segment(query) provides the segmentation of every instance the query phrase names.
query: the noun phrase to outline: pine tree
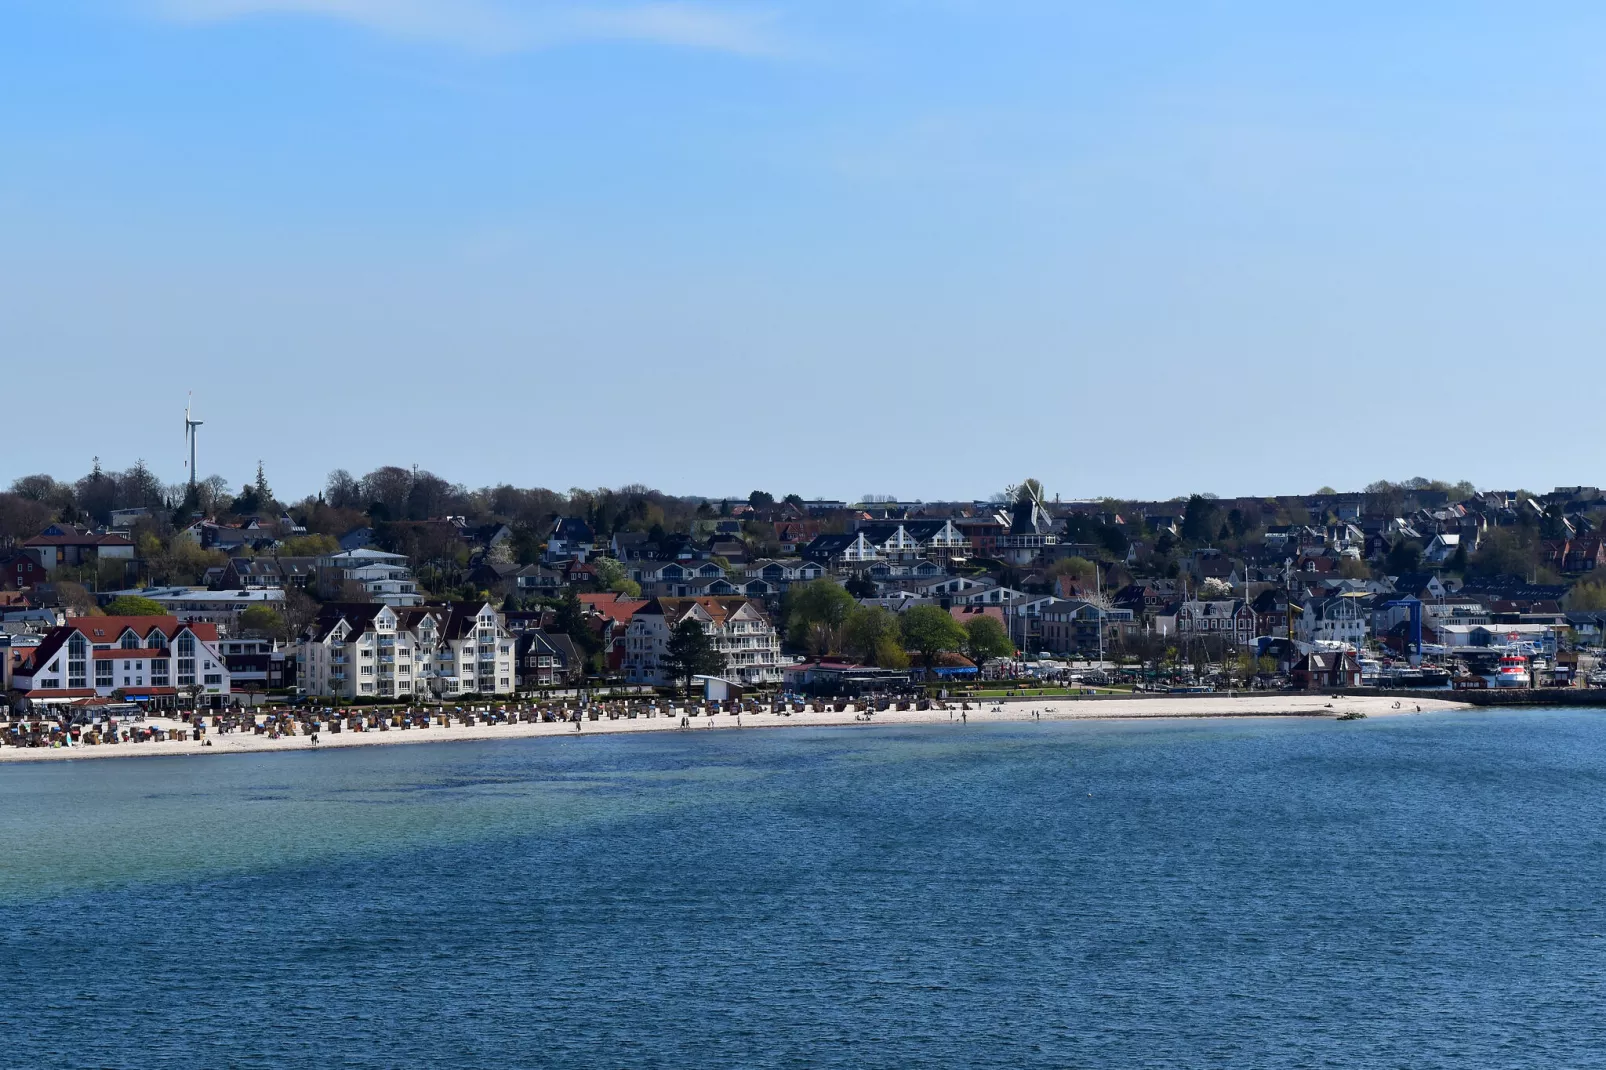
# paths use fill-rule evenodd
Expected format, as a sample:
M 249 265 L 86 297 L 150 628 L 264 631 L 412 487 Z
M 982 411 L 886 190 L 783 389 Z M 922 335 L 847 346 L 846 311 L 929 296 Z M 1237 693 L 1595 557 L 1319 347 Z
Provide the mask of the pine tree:
M 265 479 L 263 462 L 259 459 L 254 487 L 258 508 L 268 508 L 274 501 L 273 494 Z
M 661 667 L 671 680 L 684 680 L 688 688 L 693 677 L 700 675 L 717 675 L 725 670 L 725 658 L 716 648 L 713 641 L 696 619 L 688 615 L 675 626 L 667 643 Z

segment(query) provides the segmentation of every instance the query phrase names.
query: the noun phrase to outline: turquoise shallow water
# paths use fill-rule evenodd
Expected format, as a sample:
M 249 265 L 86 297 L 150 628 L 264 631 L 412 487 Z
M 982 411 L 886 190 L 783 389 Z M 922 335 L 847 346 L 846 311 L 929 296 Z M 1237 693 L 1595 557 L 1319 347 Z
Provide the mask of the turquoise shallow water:
M 0 766 L 0 1065 L 27 1067 L 1580 1067 L 1606 1064 L 1606 715 L 1546 711 L 1436 715 L 1345 724 L 1295 720 L 752 731 L 378 748 L 337 752 Z

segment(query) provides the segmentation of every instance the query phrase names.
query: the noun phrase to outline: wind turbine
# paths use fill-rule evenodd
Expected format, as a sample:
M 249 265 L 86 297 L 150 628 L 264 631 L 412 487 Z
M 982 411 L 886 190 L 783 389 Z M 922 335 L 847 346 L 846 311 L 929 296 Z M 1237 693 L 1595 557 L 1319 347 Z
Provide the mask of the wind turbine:
M 192 492 L 196 486 L 196 431 L 204 422 L 191 418 L 191 407 L 193 399 L 193 390 L 188 395 L 185 413 L 185 430 L 189 454 L 188 466 L 189 470 L 189 488 Z

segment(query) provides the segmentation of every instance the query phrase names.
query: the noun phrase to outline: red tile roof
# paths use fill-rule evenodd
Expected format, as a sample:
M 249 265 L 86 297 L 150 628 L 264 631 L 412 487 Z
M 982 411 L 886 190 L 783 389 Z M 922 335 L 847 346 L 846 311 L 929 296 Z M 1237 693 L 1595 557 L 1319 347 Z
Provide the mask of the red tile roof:
M 618 593 L 609 592 L 596 594 L 582 594 L 577 597 L 583 605 L 595 613 L 610 618 L 623 625 L 627 625 L 636 612 L 647 604 L 646 600 L 626 598 Z

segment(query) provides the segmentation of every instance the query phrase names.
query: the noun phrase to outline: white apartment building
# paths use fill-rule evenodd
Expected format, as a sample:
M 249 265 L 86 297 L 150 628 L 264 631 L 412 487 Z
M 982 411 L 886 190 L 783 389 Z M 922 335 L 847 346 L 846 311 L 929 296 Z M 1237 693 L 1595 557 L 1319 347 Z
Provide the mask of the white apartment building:
M 411 607 L 421 605 L 424 597 L 418 591 L 405 555 L 389 553 L 371 548 L 360 548 L 317 558 L 317 581 L 320 597 L 327 599 L 341 599 L 351 583 L 361 588 L 371 601 L 396 607 Z
M 1362 598 L 1350 595 L 1338 595 L 1310 602 L 1296 622 L 1296 636 L 1300 641 L 1308 643 L 1326 642 L 1344 644 L 1358 649 L 1364 644 L 1369 631 L 1370 611 L 1362 606 Z
M 221 653 L 215 624 L 185 624 L 171 616 L 69 618 L 66 624 L 53 630 L 14 676 L 12 685 L 32 702 L 49 703 L 110 696 L 119 691 L 130 701 L 150 702 L 153 706 L 170 706 L 191 694 L 220 698 L 230 693 L 231 681 Z
M 782 680 L 779 662 L 779 642 L 773 625 L 757 603 L 744 598 L 656 598 L 634 614 L 625 635 L 624 673 L 630 682 L 666 685 L 676 682 L 667 677 L 662 664 L 672 632 L 686 618 L 697 620 L 727 661 L 722 675 L 749 685 L 778 683 Z
M 447 607 L 397 607 L 380 604 L 329 604 L 296 647 L 298 682 L 306 695 L 350 699 L 449 699 L 469 695 L 506 695 L 515 691 L 514 643 L 497 612 L 489 605 L 460 604 Z

